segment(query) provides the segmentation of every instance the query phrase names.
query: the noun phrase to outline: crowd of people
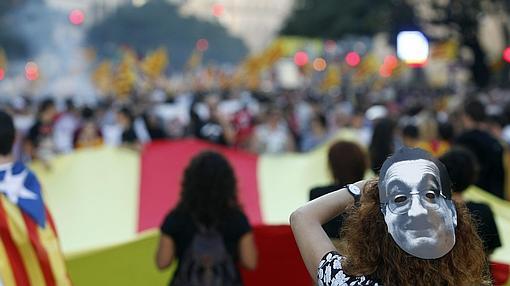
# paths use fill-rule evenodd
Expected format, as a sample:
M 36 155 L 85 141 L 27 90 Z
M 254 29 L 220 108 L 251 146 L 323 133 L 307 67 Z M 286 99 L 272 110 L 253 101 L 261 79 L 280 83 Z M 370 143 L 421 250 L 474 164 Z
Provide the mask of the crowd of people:
M 26 161 L 35 158 L 47 160 L 56 154 L 70 152 L 76 149 L 106 145 L 111 146 L 128 145 L 138 149 L 144 144 L 152 140 L 175 139 L 192 137 L 260 154 L 276 154 L 288 152 L 308 152 L 326 142 L 341 130 L 350 129 L 358 133 L 361 144 L 369 149 L 374 162 L 381 162 L 392 146 L 413 145 L 425 147 L 438 156 L 465 128 L 474 128 L 460 119 L 463 101 L 474 96 L 454 94 L 432 90 L 412 91 L 402 88 L 389 87 L 379 91 L 346 96 L 339 92 L 319 93 L 313 90 L 284 90 L 268 92 L 241 90 L 208 90 L 188 91 L 166 94 L 159 90 L 147 95 L 135 95 L 122 99 L 102 96 L 90 104 L 76 104 L 75 98 L 18 97 L 11 99 L 3 99 L 3 103 L 13 113 L 18 134 L 16 155 Z M 510 105 L 503 91 L 494 90 L 479 98 L 485 109 L 483 115 L 476 115 L 474 120 L 482 124 L 481 128 L 490 132 L 491 136 L 506 147 L 510 142 Z M 381 152 L 383 157 L 375 158 Z
M 276 154 L 311 151 L 334 139 L 337 133 L 346 130 L 355 135 L 356 142 L 342 141 L 329 145 L 328 160 L 332 180 L 331 185 L 314 188 L 310 194 L 311 202 L 293 215 L 291 221 L 304 261 L 313 277 L 317 277 L 320 285 L 340 285 L 338 281 L 367 285 L 386 284 L 393 282 L 413 281 L 413 285 L 428 285 L 414 275 L 420 273 L 445 285 L 483 284 L 491 280 L 486 271 L 486 259 L 501 243 L 491 210 L 488 206 L 464 202 L 460 194 L 472 184 L 502 199 L 508 199 L 507 164 L 510 139 L 510 102 L 502 90 L 493 90 L 481 95 L 450 95 L 445 92 L 417 91 L 388 87 L 380 92 L 345 96 L 340 93 L 316 93 L 310 90 L 284 90 L 268 93 L 244 90 L 210 91 L 190 91 L 167 95 L 132 96 L 124 99 L 100 98 L 92 104 L 79 106 L 71 99 L 18 97 L 5 102 L 5 110 L 13 116 L 17 134 L 13 152 L 16 161 L 41 160 L 49 164 L 55 155 L 68 153 L 78 149 L 106 146 L 123 146 L 139 151 L 150 141 L 194 138 L 259 154 Z M 157 266 L 161 269 L 167 268 L 176 257 L 182 262 L 200 245 L 195 236 L 214 233 L 225 239 L 226 249 L 219 249 L 252 270 L 257 265 L 257 253 L 250 224 L 238 204 L 235 179 L 230 164 L 219 153 L 205 152 L 193 158 L 184 175 L 180 202 L 174 210 L 170 210 L 161 227 L 161 236 L 157 254 Z M 400 225 L 395 222 L 403 214 L 415 220 L 412 206 L 418 202 L 429 215 L 438 208 L 443 210 L 440 223 L 423 218 L 445 238 L 457 240 L 456 246 L 428 243 L 428 247 L 413 249 L 406 246 L 406 235 L 397 238 Z M 398 201 L 387 189 L 390 175 L 396 176 L 402 189 L 409 188 L 408 203 Z M 390 171 L 392 165 L 411 160 L 409 156 L 425 164 L 420 168 L 409 164 L 410 169 L 417 169 L 419 180 L 401 169 Z M 471 260 L 480 253 L 486 254 L 478 260 L 465 263 L 457 259 L 468 252 Z M 231 285 L 239 285 L 239 272 L 233 271 Z M 434 188 L 434 193 L 421 194 L 421 185 Z M 362 197 L 343 186 L 354 183 Z M 421 253 L 434 250 L 440 254 L 430 259 Z M 189 279 L 186 273 L 177 273 L 177 281 Z M 356 241 L 360 232 L 365 232 L 366 241 Z M 180 268 L 193 268 L 193 261 L 182 264 Z M 340 242 L 334 248 L 329 243 L 329 237 Z M 362 255 L 373 255 L 374 247 L 380 251 L 368 260 Z M 445 171 L 453 184 L 444 183 Z M 417 147 L 428 152 L 406 151 Z M 367 174 L 380 178 L 366 181 Z M 382 239 L 381 250 L 374 245 Z M 472 224 L 470 215 L 476 220 L 478 224 Z M 408 268 L 397 265 L 408 262 Z M 397 272 L 405 274 L 392 277 Z M 449 271 L 437 271 L 438 267 Z M 221 271 L 232 271 L 227 267 Z
M 333 180 L 331 185 L 315 188 L 310 191 L 311 202 L 294 213 L 291 218 L 291 224 L 306 266 L 319 285 L 429 285 L 432 280 L 441 285 L 490 285 L 492 280 L 487 262 L 494 250 L 502 245 L 493 214 L 488 205 L 465 201 L 461 193 L 473 185 L 502 199 L 508 194 L 506 162 L 508 156 L 506 136 L 508 105 L 491 96 L 473 97 L 466 98 L 453 108 L 417 104 L 392 111 L 391 107 L 395 102 L 372 106 L 363 112 L 345 112 L 342 123 L 333 130 L 347 128 L 359 135 L 357 142 L 339 141 L 331 145 L 328 152 L 328 164 Z M 331 122 L 326 120 L 324 114 L 329 115 L 318 102 L 304 100 L 299 103 L 309 104 L 312 111 L 308 131 L 315 129 L 314 125 L 323 122 L 322 129 L 331 131 Z M 265 118 L 273 126 L 277 126 L 275 117 L 282 112 L 269 106 Z M 163 225 L 159 253 L 165 240 L 181 236 L 166 230 L 166 220 Z M 296 136 L 289 130 L 293 142 L 307 142 L 307 137 Z M 291 122 L 284 116 L 279 123 L 290 129 Z M 364 182 L 368 172 L 376 177 Z M 239 237 L 236 238 L 238 251 L 242 251 Z M 257 138 L 258 125 L 251 136 Z M 200 158 L 203 154 L 193 160 L 189 168 Z M 172 212 L 167 219 L 178 211 L 182 206 Z M 446 100 L 440 97 L 435 103 Z M 265 130 L 264 136 L 272 136 Z M 183 185 L 183 201 L 186 189 Z M 302 147 L 301 152 L 310 150 Z

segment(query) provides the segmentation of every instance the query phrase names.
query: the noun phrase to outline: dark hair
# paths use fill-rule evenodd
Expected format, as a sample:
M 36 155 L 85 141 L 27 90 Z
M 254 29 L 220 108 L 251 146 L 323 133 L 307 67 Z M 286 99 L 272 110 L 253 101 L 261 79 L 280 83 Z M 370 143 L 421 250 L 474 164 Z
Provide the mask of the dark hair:
M 487 117 L 485 107 L 482 103 L 482 102 L 477 99 L 470 99 L 464 106 L 464 111 L 466 115 L 476 122 L 485 122 Z
M 38 110 L 40 115 L 48 110 L 48 109 L 53 108 L 55 107 L 55 103 L 53 99 L 49 98 L 45 99 L 41 102 L 41 103 Z
M 443 257 L 436 259 L 421 259 L 408 254 L 398 247 L 388 232 L 383 215 L 379 207 L 380 203 L 378 193 L 377 178 L 366 183 L 362 193 L 360 204 L 350 210 L 342 230 L 339 252 L 347 258 L 341 263 L 346 272 L 351 275 L 369 275 L 381 281 L 383 285 L 411 285 L 415 286 L 430 285 L 490 285 L 490 280 L 486 272 L 486 262 L 482 242 L 477 234 L 473 223 L 465 205 L 454 202 L 457 213 L 457 226 L 455 230 L 456 242 L 452 250 Z
M 438 126 L 438 133 L 440 138 L 446 141 L 451 142 L 454 138 L 455 134 L 453 126 L 449 121 L 441 123 Z
M 5 156 L 11 153 L 15 138 L 15 128 L 11 116 L 4 111 L 0 109 L 0 154 Z
M 502 115 L 506 124 L 510 124 L 510 102 L 507 102 L 503 108 L 502 113 Z
M 487 122 L 492 125 L 494 125 L 500 128 L 504 128 L 505 127 L 507 123 L 503 115 L 501 114 L 493 114 L 487 116 Z
M 478 176 L 479 168 L 477 160 L 474 154 L 469 150 L 465 148 L 459 146 L 455 146 L 445 153 L 439 159 L 446 167 L 453 184 L 453 188 L 454 192 L 462 192 L 467 189 L 470 185 L 475 183 Z
M 130 122 L 132 124 L 134 121 L 134 115 L 132 111 L 127 107 L 123 107 L 117 112 L 119 113 L 126 117 Z
M 72 98 L 68 98 L 66 99 L 65 100 L 65 105 L 67 110 L 74 110 L 76 107 L 74 103 L 74 100 Z
M 362 179 L 368 166 L 366 154 L 359 145 L 353 142 L 345 141 L 338 141 L 329 148 L 328 155 L 328 164 L 336 184 L 341 185 L 345 185 L 349 183 L 353 183 Z
M 197 221 L 206 225 L 211 225 L 219 223 L 222 218 L 230 211 L 235 209 L 239 209 L 239 205 L 237 197 L 236 179 L 233 169 L 230 164 L 224 156 L 214 151 L 204 151 L 194 157 L 186 168 L 184 174 L 181 184 L 181 197 L 177 209 L 184 212 L 191 214 Z
M 402 130 L 402 136 L 409 138 L 418 139 L 419 137 L 419 130 L 417 126 L 410 124 L 408 125 L 406 125 Z
M 391 165 L 395 163 L 404 161 L 422 159 L 430 161 L 436 165 L 439 171 L 442 194 L 448 199 L 451 199 L 451 180 L 447 170 L 443 163 L 426 151 L 422 149 L 418 148 L 413 148 L 403 147 L 389 157 L 383 164 L 380 171 L 380 179 L 384 180 L 387 172 Z M 378 186 L 381 188 L 382 186 Z
M 327 121 L 325 116 L 321 114 L 317 114 L 314 119 L 319 123 L 322 128 L 326 128 L 327 126 Z
M 370 144 L 369 151 L 371 166 L 372 171 L 376 174 L 378 174 L 381 167 L 386 158 L 394 152 L 394 134 L 395 124 L 393 120 L 389 118 L 383 118 L 378 121 L 375 125 Z
M 95 113 L 93 109 L 87 106 L 88 107 L 84 107 L 81 111 L 81 115 L 84 120 L 92 120 L 94 117 Z

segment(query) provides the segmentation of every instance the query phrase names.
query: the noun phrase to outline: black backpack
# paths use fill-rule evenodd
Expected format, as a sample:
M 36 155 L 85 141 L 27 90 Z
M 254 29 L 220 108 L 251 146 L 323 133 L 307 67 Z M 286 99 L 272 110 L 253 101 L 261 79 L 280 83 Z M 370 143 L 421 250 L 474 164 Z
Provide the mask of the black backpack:
M 241 286 L 242 283 L 231 255 L 227 252 L 222 235 L 214 228 L 209 228 L 199 225 L 198 231 L 194 236 L 190 245 L 185 251 L 180 262 L 179 268 L 174 278 L 172 286 Z

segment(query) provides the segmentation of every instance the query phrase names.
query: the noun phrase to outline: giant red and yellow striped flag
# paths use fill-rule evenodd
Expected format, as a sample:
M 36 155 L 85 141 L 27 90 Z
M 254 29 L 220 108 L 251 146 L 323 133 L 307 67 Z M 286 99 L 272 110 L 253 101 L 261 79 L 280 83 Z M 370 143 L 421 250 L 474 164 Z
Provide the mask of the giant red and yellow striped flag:
M 0 169 L 0 205 L 0 285 L 11 286 L 50 286 L 71 285 L 67 273 L 64 259 L 60 249 L 56 228 L 51 216 L 43 201 L 40 184 L 34 174 L 21 163 L 2 165 Z
M 159 273 L 155 266 L 154 255 L 157 244 L 158 228 L 166 213 L 179 201 L 180 185 L 184 169 L 192 157 L 205 149 L 213 149 L 225 155 L 233 165 L 238 181 L 239 198 L 246 214 L 254 227 L 255 240 L 260 249 L 259 266 L 255 272 L 244 276 L 245 285 L 289 285 L 310 286 L 311 282 L 299 254 L 288 225 L 289 214 L 308 200 L 309 190 L 315 186 L 329 183 L 327 164 L 327 144 L 310 152 L 302 154 L 258 155 L 213 145 L 200 141 L 187 139 L 147 144 L 140 154 L 127 149 L 98 148 L 80 150 L 71 154 L 60 156 L 51 162 L 51 170 L 37 164 L 33 166 L 45 187 L 48 206 L 52 209 L 59 229 L 63 248 L 66 255 L 70 275 L 75 286 L 102 285 L 166 285 L 172 275 L 168 272 Z M 466 194 L 471 200 L 489 203 L 496 217 L 503 245 L 491 257 L 493 261 L 500 262 L 503 267 L 503 281 L 507 279 L 510 251 L 510 203 L 496 198 L 480 190 L 471 190 Z M 345 132 L 336 137 L 348 140 L 356 140 L 356 134 Z

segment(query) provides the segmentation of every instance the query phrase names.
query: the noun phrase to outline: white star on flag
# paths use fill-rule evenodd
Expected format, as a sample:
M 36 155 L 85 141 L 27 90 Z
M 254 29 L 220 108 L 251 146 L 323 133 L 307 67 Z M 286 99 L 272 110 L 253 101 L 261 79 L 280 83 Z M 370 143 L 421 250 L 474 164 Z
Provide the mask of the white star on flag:
M 7 197 L 13 204 L 17 204 L 19 199 L 24 199 L 37 200 L 38 197 L 37 194 L 31 191 L 25 187 L 24 183 L 28 173 L 26 169 L 19 174 L 15 175 L 12 174 L 12 169 L 7 169 L 3 181 L 0 182 L 0 193 L 5 193 Z

